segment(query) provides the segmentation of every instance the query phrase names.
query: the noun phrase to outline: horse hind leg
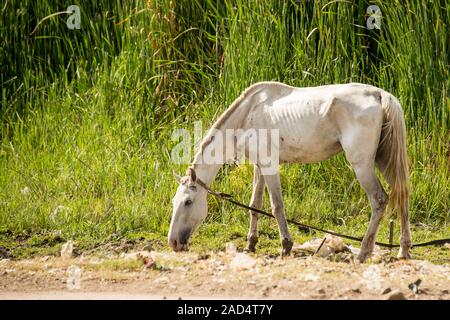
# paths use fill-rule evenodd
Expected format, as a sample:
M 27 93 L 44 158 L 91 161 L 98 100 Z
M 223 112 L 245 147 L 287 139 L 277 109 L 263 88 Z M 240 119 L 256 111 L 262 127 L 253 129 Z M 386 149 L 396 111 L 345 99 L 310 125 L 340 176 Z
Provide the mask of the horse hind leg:
M 264 179 L 259 168 L 256 164 L 254 167 L 253 188 L 252 197 L 251 196 L 250 206 L 260 210 L 262 206 L 263 195 L 264 191 Z M 250 226 L 249 231 L 247 237 L 248 244 L 246 250 L 251 252 L 255 252 L 257 241 L 258 243 L 258 218 L 259 214 L 257 212 L 250 210 Z
M 365 192 L 371 204 L 371 216 L 368 228 L 362 242 L 360 252 L 357 259 L 362 262 L 373 252 L 376 237 L 381 220 L 388 202 L 388 197 L 375 173 L 375 155 L 377 147 L 376 139 L 374 134 L 363 129 L 351 135 L 346 136 L 341 143 L 347 159 L 350 163 L 355 172 L 357 178 Z M 364 141 L 354 137 L 365 137 Z
M 388 201 L 388 197 L 375 173 L 374 166 L 374 162 L 371 160 L 358 163 L 352 164 L 358 180 L 365 191 L 371 204 L 372 212 L 368 228 L 362 242 L 360 254 L 358 256 L 358 260 L 363 263 L 367 257 L 373 252 L 376 237 L 380 223 L 385 211 Z
M 371 106 L 374 101 L 368 100 L 367 105 L 354 121 L 342 135 L 340 141 L 346 157 L 354 170 L 357 178 L 366 193 L 371 205 L 371 216 L 368 228 L 362 242 L 358 260 L 362 262 L 371 254 L 374 248 L 377 233 L 388 202 L 388 197 L 381 184 L 375 172 L 375 158 L 379 143 L 383 118 L 381 107 L 375 104 Z

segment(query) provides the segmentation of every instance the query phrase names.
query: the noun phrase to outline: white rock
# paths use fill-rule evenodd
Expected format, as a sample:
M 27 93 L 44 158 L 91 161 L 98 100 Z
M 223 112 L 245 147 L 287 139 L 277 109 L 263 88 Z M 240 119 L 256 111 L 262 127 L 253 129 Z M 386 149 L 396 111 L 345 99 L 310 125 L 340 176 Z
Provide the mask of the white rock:
M 225 252 L 228 254 L 236 254 L 237 252 L 236 246 L 231 242 L 227 242 L 225 245 Z
M 347 250 L 348 250 L 348 248 L 341 238 L 336 236 L 327 236 L 327 240 L 325 242 L 326 246 L 334 253 L 343 252 Z
M 80 267 L 75 265 L 70 265 L 72 266 L 69 266 L 66 272 L 67 274 L 66 285 L 68 290 L 76 290 L 80 289 L 81 285 L 81 276 L 82 272 Z
M 152 282 L 155 284 L 162 284 L 167 283 L 169 282 L 169 278 L 167 277 L 160 277 L 156 279 Z
M 314 253 L 320 245 L 323 239 L 316 238 L 297 246 L 295 246 L 291 249 L 294 251 L 295 250 L 306 251 L 312 253 Z
M 382 280 L 380 267 L 377 265 L 369 265 L 363 273 L 362 275 L 363 277 L 363 281 L 368 289 L 371 290 L 380 291 L 381 289 Z
M 359 255 L 360 251 L 360 248 L 355 247 L 351 245 L 348 246 L 348 247 L 352 253 L 352 254 L 357 255 Z
M 293 248 L 293 252 L 297 251 L 301 251 L 308 252 L 317 256 L 323 257 L 327 257 L 333 254 L 346 251 L 349 251 L 349 249 L 345 243 L 343 242 L 342 238 L 333 236 L 327 236 L 325 241 L 322 246 L 323 238 L 316 238 L 306 242 L 304 244 L 297 246 Z M 316 254 L 316 252 L 319 247 L 321 248 Z
M 95 257 L 91 257 L 88 262 L 89 262 L 89 264 L 97 265 L 102 263 L 103 261 L 103 259 L 93 256 Z
M 73 254 L 73 242 L 71 239 L 64 244 L 62 245 L 61 252 L 61 257 L 64 259 L 68 259 L 72 258 Z
M 151 257 L 151 253 L 147 251 L 136 251 L 138 252 L 122 253 L 121 252 L 120 258 L 127 260 L 138 260 Z
M 316 282 L 317 281 L 320 279 L 320 276 L 316 274 L 308 273 L 307 273 L 303 275 L 303 279 L 306 281 Z
M 397 291 L 392 292 L 387 298 L 387 300 L 408 300 L 405 296 L 401 291 L 395 290 Z
M 244 253 L 237 253 L 231 262 L 230 267 L 234 270 L 238 270 L 249 269 L 256 265 L 256 260 Z

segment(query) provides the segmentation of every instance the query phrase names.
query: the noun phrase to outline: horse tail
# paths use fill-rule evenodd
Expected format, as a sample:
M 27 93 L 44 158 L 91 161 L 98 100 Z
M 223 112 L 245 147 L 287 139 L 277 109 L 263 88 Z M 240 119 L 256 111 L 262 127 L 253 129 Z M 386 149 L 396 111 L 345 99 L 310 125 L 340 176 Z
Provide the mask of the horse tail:
M 409 189 L 408 185 L 409 167 L 406 143 L 406 129 L 404 116 L 402 108 L 398 100 L 391 94 L 383 91 L 381 94 L 381 104 L 383 112 L 383 122 L 380 140 L 376 156 L 376 163 L 390 186 L 391 192 L 389 203 L 389 207 L 397 211 L 397 215 L 403 220 L 408 218 Z

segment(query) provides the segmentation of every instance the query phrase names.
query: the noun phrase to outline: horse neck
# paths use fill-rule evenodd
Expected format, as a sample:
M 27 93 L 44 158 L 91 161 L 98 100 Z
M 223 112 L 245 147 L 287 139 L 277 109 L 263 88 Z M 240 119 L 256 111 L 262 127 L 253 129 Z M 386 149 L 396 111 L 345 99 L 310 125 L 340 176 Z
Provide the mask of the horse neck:
M 234 159 L 235 149 L 236 147 L 233 141 L 231 145 L 227 142 L 226 131 L 227 129 L 231 129 L 235 130 L 240 128 L 242 123 L 243 117 L 245 117 L 245 113 L 238 109 L 233 112 L 220 126 L 214 128 L 215 132 L 220 132 L 222 136 L 222 140 L 223 154 L 222 158 L 223 162 L 219 164 L 213 164 L 205 163 L 203 157 L 203 153 L 209 151 L 209 148 L 213 148 L 220 149 L 220 139 L 215 139 L 207 144 L 203 151 L 201 146 L 200 151 L 196 155 L 192 165 L 197 175 L 203 182 L 209 186 L 212 182 L 220 169 L 228 160 Z M 210 140 L 211 130 L 202 143 L 202 146 L 205 141 Z M 228 150 L 225 153 L 225 145 Z M 233 150 L 228 149 L 233 147 Z
M 207 186 L 210 186 L 215 177 L 220 169 L 223 165 L 221 164 L 212 164 L 198 163 L 194 163 L 192 166 L 194 169 L 196 173 L 197 178 L 201 179 Z

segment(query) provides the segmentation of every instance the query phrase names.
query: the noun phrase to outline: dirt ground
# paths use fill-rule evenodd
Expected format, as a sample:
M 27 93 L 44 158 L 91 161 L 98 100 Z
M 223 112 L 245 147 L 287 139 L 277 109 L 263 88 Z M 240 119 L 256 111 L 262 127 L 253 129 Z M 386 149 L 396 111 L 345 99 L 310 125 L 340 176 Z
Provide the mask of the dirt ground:
M 136 251 L 122 254 L 108 253 L 85 255 L 66 258 L 49 256 L 17 261 L 6 259 L 0 260 L 0 299 L 220 299 L 383 299 L 403 297 L 410 299 L 450 299 L 450 264 L 435 265 L 427 261 L 415 260 L 404 261 L 392 258 L 392 254 L 375 255 L 368 263 L 360 264 L 349 254 L 343 258 L 324 258 L 302 254 L 296 254 L 286 258 L 231 252 L 212 252 L 208 254 Z

